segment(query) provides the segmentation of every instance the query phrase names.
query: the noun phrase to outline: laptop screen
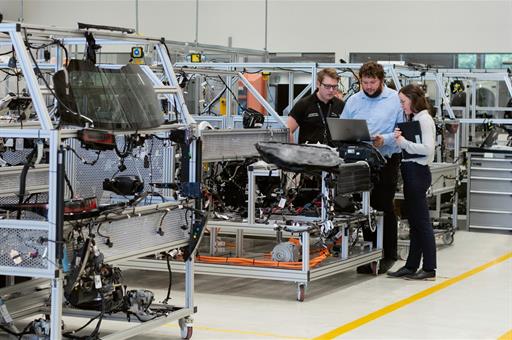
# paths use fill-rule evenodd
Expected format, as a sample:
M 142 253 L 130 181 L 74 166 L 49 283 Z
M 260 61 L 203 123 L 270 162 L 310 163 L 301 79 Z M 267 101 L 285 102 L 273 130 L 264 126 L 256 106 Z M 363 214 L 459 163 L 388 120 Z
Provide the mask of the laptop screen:
M 368 128 L 366 120 L 352 119 L 348 119 L 328 118 L 327 121 L 328 126 L 332 140 L 333 141 L 350 142 L 354 142 L 371 141 L 371 139 Z

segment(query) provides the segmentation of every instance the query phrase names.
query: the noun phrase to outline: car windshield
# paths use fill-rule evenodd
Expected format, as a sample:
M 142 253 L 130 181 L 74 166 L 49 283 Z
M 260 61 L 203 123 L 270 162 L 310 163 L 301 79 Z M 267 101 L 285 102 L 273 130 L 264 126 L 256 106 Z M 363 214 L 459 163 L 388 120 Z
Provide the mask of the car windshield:
M 162 109 L 149 77 L 145 74 L 139 65 L 129 64 L 117 69 L 109 68 L 100 68 L 87 61 L 77 60 L 71 60 L 66 69 L 57 72 L 54 76 L 54 85 L 56 94 L 59 100 L 58 111 L 62 124 L 83 126 L 88 123 L 96 128 L 112 130 L 135 130 L 151 128 L 160 126 L 163 121 Z

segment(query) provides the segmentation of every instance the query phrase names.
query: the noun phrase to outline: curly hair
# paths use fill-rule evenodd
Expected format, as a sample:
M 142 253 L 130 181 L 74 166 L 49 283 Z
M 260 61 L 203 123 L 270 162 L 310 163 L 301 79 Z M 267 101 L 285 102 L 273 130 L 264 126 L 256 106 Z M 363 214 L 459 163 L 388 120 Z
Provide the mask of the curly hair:
M 361 79 L 364 77 L 377 78 L 381 80 L 382 82 L 384 79 L 385 73 L 383 67 L 379 64 L 373 61 L 369 61 L 369 62 L 364 63 L 361 67 L 359 71 L 359 78 Z

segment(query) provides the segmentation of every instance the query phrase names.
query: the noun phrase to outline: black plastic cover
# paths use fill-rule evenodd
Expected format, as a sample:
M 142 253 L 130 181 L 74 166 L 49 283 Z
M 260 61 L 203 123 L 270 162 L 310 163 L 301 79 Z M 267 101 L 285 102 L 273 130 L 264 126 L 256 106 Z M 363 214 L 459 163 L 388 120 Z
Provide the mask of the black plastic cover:
M 295 172 L 307 172 L 318 173 L 322 171 L 334 171 L 343 161 L 338 155 L 338 153 L 329 148 L 320 146 L 310 145 L 301 145 L 284 143 L 268 142 L 256 143 L 256 148 L 264 161 L 274 164 L 284 170 Z

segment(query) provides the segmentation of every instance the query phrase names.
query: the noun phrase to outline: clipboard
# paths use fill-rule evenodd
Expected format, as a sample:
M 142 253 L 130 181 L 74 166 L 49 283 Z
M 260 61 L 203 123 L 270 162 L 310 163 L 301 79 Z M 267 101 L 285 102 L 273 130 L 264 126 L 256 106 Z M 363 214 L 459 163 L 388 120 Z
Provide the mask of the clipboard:
M 422 138 L 421 127 L 419 121 L 411 121 L 409 122 L 398 123 L 397 126 L 401 131 L 404 138 L 408 140 L 418 144 L 422 143 Z M 416 154 L 411 154 L 404 150 L 402 150 L 402 155 L 403 159 L 407 159 L 414 158 L 423 157 L 426 155 Z

